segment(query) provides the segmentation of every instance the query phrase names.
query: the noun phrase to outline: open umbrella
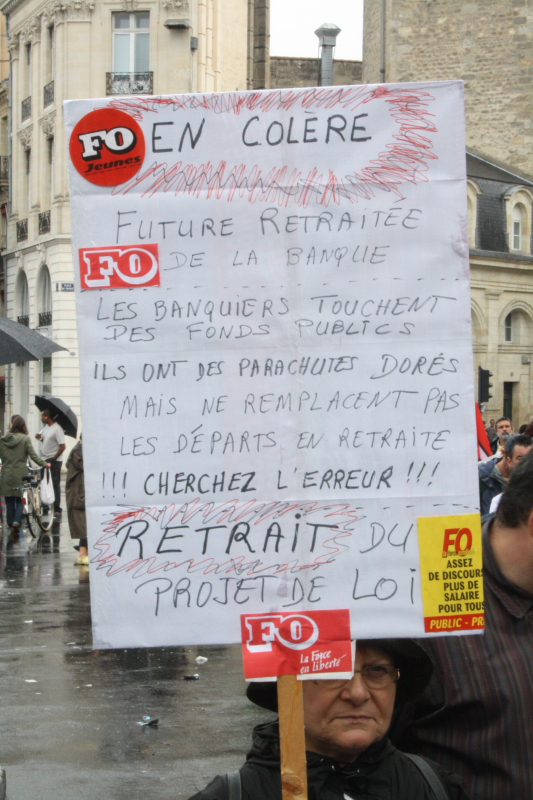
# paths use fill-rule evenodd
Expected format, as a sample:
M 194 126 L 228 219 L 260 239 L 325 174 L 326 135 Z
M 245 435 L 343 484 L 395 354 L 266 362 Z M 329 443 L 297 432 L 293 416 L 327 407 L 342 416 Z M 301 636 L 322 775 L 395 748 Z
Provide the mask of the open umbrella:
M 77 439 L 77 432 L 78 422 L 77 417 L 70 407 L 60 398 L 48 394 L 44 394 L 39 396 L 35 396 L 35 404 L 39 410 L 49 409 L 54 419 L 61 427 L 66 435 Z
M 0 365 L 24 362 L 32 360 L 40 360 L 58 351 L 67 349 L 28 327 L 5 317 L 0 317 Z

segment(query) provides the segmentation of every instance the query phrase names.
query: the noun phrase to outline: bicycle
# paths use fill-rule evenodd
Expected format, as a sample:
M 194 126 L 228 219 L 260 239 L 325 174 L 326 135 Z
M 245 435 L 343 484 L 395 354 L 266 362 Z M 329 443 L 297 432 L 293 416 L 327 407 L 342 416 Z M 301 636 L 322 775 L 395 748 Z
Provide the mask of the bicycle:
M 40 472 L 40 468 L 33 468 L 28 466 L 28 474 L 22 479 L 26 482 L 18 488 L 22 490 L 23 494 L 22 498 L 23 502 L 23 518 L 32 537 L 36 539 L 37 525 L 42 531 L 47 532 L 51 530 L 54 519 L 54 509 L 53 505 L 46 506 L 41 503 L 40 492 L 40 485 L 41 479 L 37 476 Z

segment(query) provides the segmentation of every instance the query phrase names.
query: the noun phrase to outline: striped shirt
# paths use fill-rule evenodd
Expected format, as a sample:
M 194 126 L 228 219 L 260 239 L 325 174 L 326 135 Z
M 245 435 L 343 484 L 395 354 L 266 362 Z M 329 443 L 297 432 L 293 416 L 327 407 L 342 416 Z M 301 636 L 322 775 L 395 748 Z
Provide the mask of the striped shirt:
M 483 539 L 486 627 L 485 634 L 419 640 L 435 661 L 436 671 L 428 688 L 421 697 L 405 709 L 391 737 L 395 745 L 405 751 L 427 755 L 446 769 L 463 776 L 467 793 L 476 800 L 530 800 L 533 796 L 533 596 L 505 579 L 498 566 L 489 541 L 492 519 L 484 525 Z

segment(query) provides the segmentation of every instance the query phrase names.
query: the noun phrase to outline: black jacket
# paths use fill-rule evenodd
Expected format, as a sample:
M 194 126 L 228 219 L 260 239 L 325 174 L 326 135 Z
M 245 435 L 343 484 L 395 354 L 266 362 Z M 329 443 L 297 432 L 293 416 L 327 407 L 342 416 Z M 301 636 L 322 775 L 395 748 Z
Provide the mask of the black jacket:
M 387 738 L 373 744 L 351 765 L 343 765 L 333 759 L 307 752 L 309 800 L 342 800 L 346 796 L 355 800 L 434 800 L 434 795 L 422 775 L 407 757 L 393 746 Z M 281 788 L 278 723 L 274 722 L 257 726 L 254 731 L 253 746 L 241 771 L 243 800 L 282 800 Z M 459 780 L 445 771 L 433 762 L 430 762 L 447 789 L 451 800 L 467 800 Z M 227 800 L 222 777 L 218 775 L 204 790 L 195 795 L 189 800 Z

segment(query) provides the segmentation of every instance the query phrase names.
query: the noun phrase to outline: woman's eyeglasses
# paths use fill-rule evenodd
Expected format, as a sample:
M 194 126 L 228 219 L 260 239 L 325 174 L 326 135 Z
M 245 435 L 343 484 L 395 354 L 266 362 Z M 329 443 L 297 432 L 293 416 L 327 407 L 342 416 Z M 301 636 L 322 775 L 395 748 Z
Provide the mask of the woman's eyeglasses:
M 392 665 L 371 664 L 363 666 L 360 670 L 355 670 L 353 674 L 360 673 L 366 686 L 371 689 L 382 689 L 397 682 L 400 676 L 400 670 Z M 322 688 L 333 690 L 340 689 L 349 683 L 351 679 L 346 680 L 344 679 L 320 679 L 311 681 Z

